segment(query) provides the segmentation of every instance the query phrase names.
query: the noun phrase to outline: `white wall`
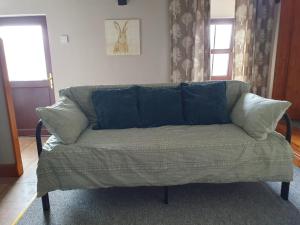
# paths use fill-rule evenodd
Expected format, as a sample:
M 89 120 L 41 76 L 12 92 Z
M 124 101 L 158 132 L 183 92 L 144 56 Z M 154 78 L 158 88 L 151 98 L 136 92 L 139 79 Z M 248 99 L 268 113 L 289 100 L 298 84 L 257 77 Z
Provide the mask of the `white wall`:
M 211 0 L 211 18 L 234 18 L 235 14 L 235 0 Z
M 157 83 L 169 81 L 168 74 L 169 67 L 168 58 L 168 29 L 167 0 L 130 0 L 127 6 L 118 6 L 116 0 L 18 0 L 1 0 L 0 5 L 0 15 L 43 14 L 47 16 L 54 80 L 56 95 L 59 89 L 75 85 L 112 84 L 139 83 Z M 104 19 L 135 18 L 140 19 L 141 23 L 141 56 L 107 56 L 105 49 Z M 68 34 L 70 39 L 70 43 L 66 45 L 60 43 L 58 37 L 63 34 Z

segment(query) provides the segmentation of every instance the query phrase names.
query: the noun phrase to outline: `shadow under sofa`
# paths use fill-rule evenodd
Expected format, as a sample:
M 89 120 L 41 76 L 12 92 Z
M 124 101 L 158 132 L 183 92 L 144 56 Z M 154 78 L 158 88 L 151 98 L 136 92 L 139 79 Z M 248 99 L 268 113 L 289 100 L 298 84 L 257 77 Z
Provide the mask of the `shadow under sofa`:
M 41 141 L 41 130 L 43 122 L 39 122 L 36 132 L 37 144 L 39 155 L 39 161 L 37 171 L 38 182 L 37 187 L 38 197 L 42 197 L 43 209 L 48 211 L 49 205 L 48 191 L 61 190 L 96 188 L 144 186 L 164 186 L 165 202 L 168 203 L 168 186 L 179 185 L 191 183 L 219 183 L 244 182 L 277 181 L 282 182 L 281 198 L 288 200 L 289 183 L 292 179 L 293 172 L 291 148 L 289 144 L 291 137 L 290 121 L 286 113 L 283 118 L 286 122 L 287 128 L 286 138 L 276 132 L 269 134 L 267 139 L 258 141 L 251 137 L 241 128 L 231 123 L 227 124 L 199 125 L 177 125 L 146 128 L 113 129 L 109 130 L 93 130 L 91 125 L 81 134 L 76 142 L 72 144 L 63 144 L 52 135 L 43 147 Z M 60 96 L 66 96 L 79 105 L 91 124 L 96 123 L 96 116 L 90 98 L 92 92 L 104 88 L 126 87 L 126 85 L 114 86 L 91 86 L 71 87 L 60 91 Z M 231 112 L 234 105 L 242 94 L 249 92 L 249 85 L 239 81 L 226 81 L 227 111 Z M 176 84 L 155 84 L 146 86 L 154 87 L 165 86 L 172 86 Z

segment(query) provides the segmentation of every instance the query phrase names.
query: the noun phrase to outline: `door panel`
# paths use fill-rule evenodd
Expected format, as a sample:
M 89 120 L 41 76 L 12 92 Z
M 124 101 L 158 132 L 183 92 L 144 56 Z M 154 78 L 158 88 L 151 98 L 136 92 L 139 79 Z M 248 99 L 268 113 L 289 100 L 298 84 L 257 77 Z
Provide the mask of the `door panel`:
M 275 73 L 273 87 L 273 99 L 289 100 L 292 104 L 288 112 L 290 116 L 293 120 L 300 120 L 300 65 L 299 61 L 300 55 L 300 15 L 299 13 L 300 9 L 300 0 L 285 0 L 281 2 L 281 8 L 280 23 L 276 58 Z M 300 164 L 300 153 L 298 139 L 299 132 L 297 128 L 293 128 L 292 145 L 294 152 L 294 162 L 298 167 Z M 280 124 L 278 131 L 282 131 L 284 130 Z
M 35 133 L 35 129 L 38 119 L 35 109 L 41 106 L 47 106 L 54 103 L 53 81 L 48 79 L 50 75 L 52 80 L 52 72 L 48 36 L 46 20 L 46 16 L 29 16 L 25 17 L 12 17 L 0 18 L 0 38 L 3 38 L 5 52 L 7 60 L 8 74 L 12 90 L 12 93 L 16 115 L 17 125 L 19 135 L 24 136 L 33 136 Z M 44 130 L 43 134 L 47 134 Z
M 280 24 L 278 40 L 277 53 L 276 60 L 274 81 L 273 88 L 273 98 L 278 99 L 289 100 L 292 104 L 289 110 L 290 117 L 294 120 L 300 120 L 300 75 L 300 65 L 299 61 L 300 55 L 300 14 L 298 13 L 300 9 L 300 1 L 296 0 L 286 0 L 281 2 L 281 9 Z
M 295 12 L 294 18 L 293 29 L 293 31 L 290 44 L 290 53 L 288 67 L 287 87 L 286 92 L 286 99 L 293 103 L 289 111 L 290 115 L 293 119 L 300 120 L 300 65 L 299 61 L 300 55 L 300 14 Z M 299 12 L 300 8 L 300 1 L 295 1 L 294 5 L 295 11 Z
M 10 82 L 11 86 L 14 105 L 16 115 L 17 115 L 16 119 L 18 131 L 19 136 L 33 136 L 35 133 L 35 127 L 38 121 L 38 117 L 35 110 L 38 107 L 45 106 L 49 105 L 49 99 L 51 98 L 49 95 L 51 92 L 48 81 L 18 81 L 16 82 Z M 44 129 L 41 134 L 48 134 Z

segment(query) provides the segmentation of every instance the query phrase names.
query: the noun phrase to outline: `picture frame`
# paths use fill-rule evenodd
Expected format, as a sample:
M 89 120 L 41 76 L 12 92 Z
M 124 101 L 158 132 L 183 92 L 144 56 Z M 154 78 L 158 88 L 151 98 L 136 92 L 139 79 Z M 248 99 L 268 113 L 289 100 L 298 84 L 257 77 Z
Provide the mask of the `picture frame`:
M 106 19 L 105 22 L 105 31 L 106 47 L 106 51 L 107 55 L 117 56 L 124 55 L 124 56 L 129 55 L 140 55 L 140 23 L 139 19 Z

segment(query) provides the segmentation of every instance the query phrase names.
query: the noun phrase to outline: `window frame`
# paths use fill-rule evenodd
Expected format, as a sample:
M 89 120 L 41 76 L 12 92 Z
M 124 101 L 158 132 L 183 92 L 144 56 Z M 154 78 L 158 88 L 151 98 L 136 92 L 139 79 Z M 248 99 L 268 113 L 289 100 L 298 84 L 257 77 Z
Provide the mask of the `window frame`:
M 231 80 L 232 78 L 233 60 L 233 52 L 234 34 L 234 18 L 214 18 L 210 19 L 210 25 L 230 24 L 232 25 L 232 29 L 231 38 L 229 49 L 211 49 L 210 47 L 210 56 L 213 54 L 229 54 L 229 58 L 227 75 L 223 75 L 217 76 L 219 75 L 212 76 L 212 69 L 211 71 L 210 80 Z M 211 65 L 210 68 L 211 69 Z

